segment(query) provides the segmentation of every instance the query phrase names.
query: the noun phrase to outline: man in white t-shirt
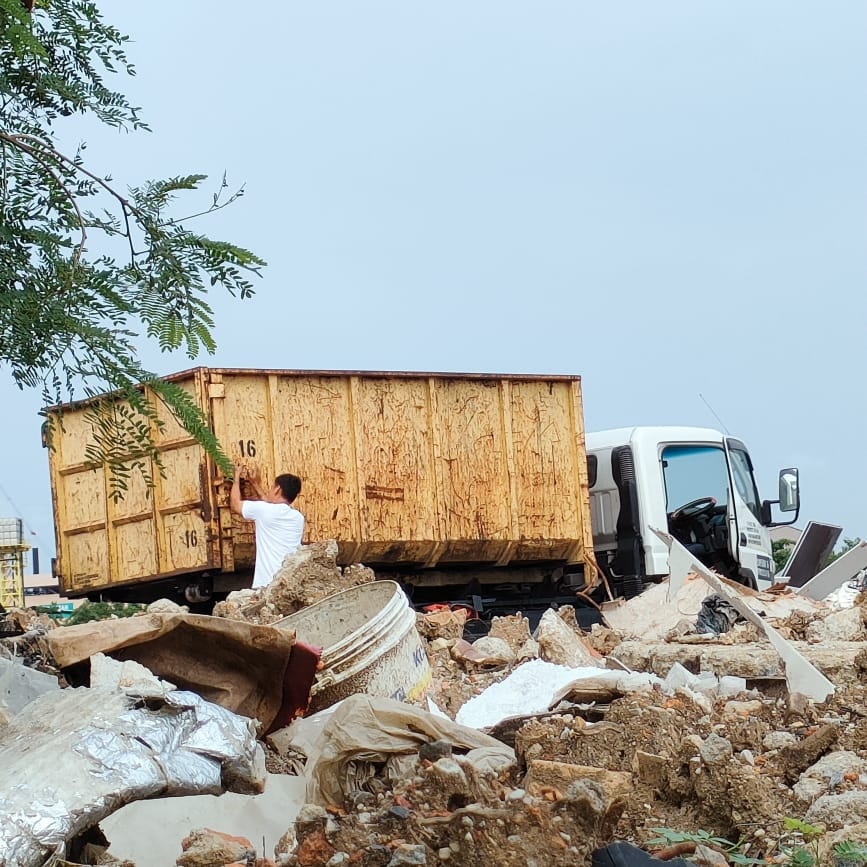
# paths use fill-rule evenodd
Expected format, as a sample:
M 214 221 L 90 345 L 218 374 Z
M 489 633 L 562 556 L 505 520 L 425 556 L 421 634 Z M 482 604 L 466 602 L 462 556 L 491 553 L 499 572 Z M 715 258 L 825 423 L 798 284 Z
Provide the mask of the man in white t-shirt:
M 284 474 L 277 476 L 269 492 L 262 489 L 258 470 L 247 476 L 259 496 L 260 500 L 241 500 L 240 479 L 245 467 L 236 463 L 230 498 L 231 511 L 255 523 L 256 554 L 253 587 L 258 588 L 268 585 L 281 567 L 286 555 L 292 553 L 300 546 L 304 528 L 304 517 L 292 504 L 302 489 L 300 477 L 290 474 Z

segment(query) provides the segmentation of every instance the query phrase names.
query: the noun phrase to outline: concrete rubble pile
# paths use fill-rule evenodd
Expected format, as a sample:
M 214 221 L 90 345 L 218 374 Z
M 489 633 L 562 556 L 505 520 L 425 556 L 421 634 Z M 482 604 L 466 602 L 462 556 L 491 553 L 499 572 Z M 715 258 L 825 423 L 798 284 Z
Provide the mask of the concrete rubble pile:
M 214 610 L 216 616 L 256 623 L 269 624 L 318 602 L 335 592 L 374 581 L 376 577 L 372 570 L 359 564 L 341 568 L 336 564 L 337 542 L 332 541 L 301 546 L 297 552 L 288 556 L 270 584 L 263 588 L 231 592 L 225 602 L 217 603 Z
M 46 624 L 26 623 L 23 635 L 0 642 L 0 758 L 1 865 L 82 864 L 150 864 L 157 860 L 132 859 L 119 818 L 125 810 L 171 805 L 170 796 L 200 793 L 174 802 L 188 824 L 169 838 L 170 862 L 182 865 L 362 865 L 481 865 L 672 864 L 723 865 L 742 857 L 787 864 L 785 852 L 814 832 L 819 864 L 836 864 L 833 846 L 844 842 L 856 853 L 867 849 L 867 594 L 856 596 L 847 607 L 805 599 L 787 590 L 761 594 L 693 573 L 650 588 L 643 596 L 602 606 L 601 623 L 584 632 L 570 606 L 545 611 L 534 626 L 521 614 L 494 618 L 487 635 L 469 641 L 466 609 L 441 606 L 417 615 L 417 631 L 433 672 L 426 695 L 408 704 L 383 695 L 356 694 L 307 717 L 285 713 L 285 702 L 262 696 L 262 682 L 228 709 L 213 688 L 204 697 L 160 668 L 164 655 L 111 648 L 103 632 L 90 661 L 89 685 L 78 685 L 82 660 L 71 666 L 57 649 L 65 645 Z M 360 586 L 375 578 L 364 566 L 341 571 L 332 545 L 303 547 L 266 590 L 236 594 L 216 610 L 226 624 L 207 634 L 221 637 L 232 623 L 241 631 L 240 645 L 271 648 L 272 664 L 293 649 L 271 624 L 348 586 Z M 21 799 L 65 805 L 53 833 L 39 840 L 40 822 L 31 822 L 26 856 L 4 844 L 5 829 L 28 819 L 23 803 L 6 803 L 13 788 Z M 217 749 L 213 732 L 197 728 L 195 713 L 219 715 L 244 735 Z M 148 632 L 166 635 L 166 620 L 196 629 L 195 615 L 155 609 Z M 139 837 L 170 826 L 141 812 L 134 823 Z M 102 743 L 122 746 L 107 759 L 81 747 L 99 732 Z M 196 752 L 208 773 L 168 774 Z M 170 734 L 144 736 L 141 728 L 178 714 Z M 67 701 L 75 701 L 77 722 L 55 727 Z M 134 743 L 125 745 L 113 721 L 121 718 Z M 253 719 L 251 707 L 271 709 L 273 719 Z M 259 805 L 242 828 L 243 803 Z M 132 769 L 157 767 L 167 774 L 133 774 Z M 616 840 L 626 847 L 604 860 Z M 126 800 L 149 799 L 120 810 Z M 184 671 L 173 654 L 175 676 Z

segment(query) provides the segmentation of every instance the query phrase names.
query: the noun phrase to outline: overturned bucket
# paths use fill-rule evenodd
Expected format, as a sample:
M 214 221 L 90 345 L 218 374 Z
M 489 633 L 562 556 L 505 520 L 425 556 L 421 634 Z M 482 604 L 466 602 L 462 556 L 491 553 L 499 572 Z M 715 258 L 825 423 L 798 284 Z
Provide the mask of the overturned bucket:
M 416 628 L 416 615 L 397 582 L 381 580 L 344 590 L 272 624 L 278 628 L 294 629 L 299 641 L 323 647 L 322 668 L 312 689 L 308 713 L 314 713 L 352 694 L 361 693 L 411 702 L 422 695 L 432 679 L 429 661 Z

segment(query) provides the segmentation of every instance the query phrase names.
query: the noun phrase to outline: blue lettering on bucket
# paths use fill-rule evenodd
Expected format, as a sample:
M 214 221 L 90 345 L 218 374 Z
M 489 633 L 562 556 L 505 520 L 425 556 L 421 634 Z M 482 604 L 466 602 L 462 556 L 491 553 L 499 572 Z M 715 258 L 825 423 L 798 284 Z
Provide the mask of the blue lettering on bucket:
M 401 687 L 392 694 L 391 697 L 393 700 L 402 701 L 406 701 L 406 693 L 405 688 Z
M 413 660 L 415 667 L 420 667 L 425 659 L 424 651 L 420 646 L 414 650 L 413 655 Z

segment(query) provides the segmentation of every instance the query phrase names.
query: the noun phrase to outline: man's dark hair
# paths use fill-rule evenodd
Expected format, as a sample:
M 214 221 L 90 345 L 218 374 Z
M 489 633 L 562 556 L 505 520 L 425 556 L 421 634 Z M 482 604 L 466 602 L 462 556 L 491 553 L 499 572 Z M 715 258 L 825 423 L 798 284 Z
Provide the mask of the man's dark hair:
M 291 474 L 281 474 L 275 478 L 275 485 L 280 488 L 283 497 L 290 505 L 296 498 L 301 490 L 301 480 L 298 476 Z

